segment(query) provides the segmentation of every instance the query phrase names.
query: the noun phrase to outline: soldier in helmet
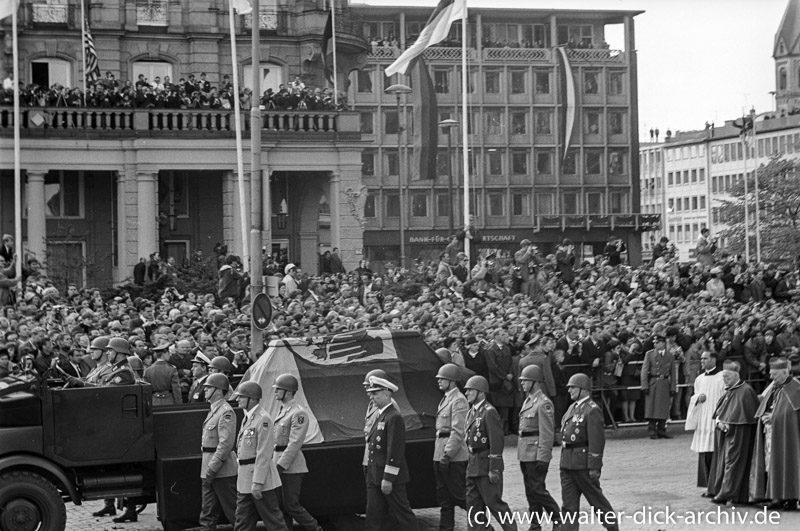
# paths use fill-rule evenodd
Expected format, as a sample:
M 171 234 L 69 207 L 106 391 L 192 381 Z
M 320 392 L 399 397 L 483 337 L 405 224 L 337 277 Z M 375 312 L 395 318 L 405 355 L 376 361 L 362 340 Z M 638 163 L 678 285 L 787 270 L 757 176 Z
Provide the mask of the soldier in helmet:
M 220 373 L 225 375 L 229 380 L 231 388 L 225 399 L 227 400 L 231 400 L 235 386 L 232 375 L 234 368 L 232 364 L 226 356 L 218 355 L 211 359 L 208 368 L 208 374 Z M 237 377 L 236 383 L 240 382 L 240 377 Z
M 275 440 L 275 450 L 273 458 L 282 483 L 281 493 L 282 493 L 281 507 L 288 528 L 292 529 L 292 519 L 307 531 L 318 531 L 320 528 L 317 522 L 299 502 L 303 477 L 308 471 L 304 455 L 301 449 L 304 443 L 308 429 L 308 415 L 304 407 L 294 399 L 299 387 L 298 380 L 292 374 L 283 374 L 277 377 L 273 385 L 275 398 L 281 405 L 274 422 Z
M 466 475 L 466 498 L 468 514 L 468 526 L 470 530 L 485 529 L 490 517 L 489 511 L 499 520 L 504 531 L 516 530 L 516 525 L 512 521 L 512 513 L 507 503 L 502 500 L 504 467 L 502 453 L 504 444 L 503 425 L 497 410 L 485 400 L 489 392 L 489 384 L 485 377 L 476 375 L 470 378 L 465 385 L 466 398 L 472 406 L 467 415 L 466 441 L 469 453 Z
M 234 521 L 237 499 L 237 459 L 234 449 L 236 433 L 236 419 L 233 409 L 224 398 L 229 389 L 229 383 L 227 377 L 221 373 L 208 376 L 203 385 L 205 400 L 210 403 L 210 410 L 203 424 L 202 439 L 202 459 L 200 475 L 202 482 L 201 511 L 199 521 L 201 529 L 205 531 L 214 531 L 222 512 L 230 523 Z
M 153 405 L 156 406 L 178 404 L 182 403 L 182 399 L 178 373 L 177 369 L 164 359 L 164 354 L 167 350 L 166 346 L 163 348 L 157 348 L 153 350 L 155 360 L 153 364 L 144 371 L 144 380 L 150 383 L 153 388 Z
M 372 375 L 369 379 L 370 386 L 366 390 L 378 412 L 368 436 L 369 459 L 367 467 L 367 484 L 366 531 L 381 531 L 394 524 L 395 528 L 409 531 L 418 529 L 416 518 L 408 502 L 406 486 L 409 481 L 409 475 L 405 457 L 405 424 L 399 411 L 392 402 L 392 395 L 399 387 L 387 379 Z
M 522 389 L 526 396 L 520 411 L 519 421 L 518 457 L 523 476 L 525 491 L 530 511 L 533 515 L 529 531 L 537 531 L 541 529 L 541 522 L 545 521 L 543 514 L 547 514 L 556 531 L 561 527 L 558 522 L 559 506 L 547 490 L 545 481 L 552 455 L 552 449 L 554 438 L 554 406 L 544 391 L 545 383 L 544 371 L 537 365 L 528 365 L 523 369 L 519 379 Z
M 99 362 L 97 367 L 98 371 L 95 375 L 90 374 L 85 381 L 71 376 L 67 378 L 69 385 L 75 387 L 121 385 L 131 385 L 136 383 L 136 377 L 128 362 L 128 356 L 130 353 L 130 347 L 128 341 L 122 338 L 117 337 L 109 339 L 106 349 L 105 357 L 108 367 L 102 366 Z
M 441 508 L 439 529 L 443 531 L 455 529 L 455 505 L 466 510 L 466 469 L 468 453 L 465 441 L 466 417 L 469 407 L 466 399 L 458 388 L 457 383 L 460 379 L 461 369 L 453 363 L 441 366 L 436 377 L 439 389 L 445 394 L 438 407 L 436 423 L 437 435 L 433 457 L 436 482 L 437 499 Z
M 240 384 L 234 396 L 245 413 L 238 435 L 237 450 L 239 462 L 238 478 L 236 483 L 237 494 L 234 529 L 238 531 L 255 531 L 257 522 L 261 519 L 269 531 L 287 531 L 287 527 L 279 506 L 279 490 L 281 482 L 276 466 L 273 461 L 274 441 L 273 421 L 268 413 L 260 405 L 262 390 L 256 381 L 248 381 Z
M 562 530 L 578 530 L 578 512 L 580 508 L 580 495 L 584 496 L 591 506 L 605 518 L 601 522 L 606 529 L 618 531 L 618 523 L 614 517 L 613 508 L 603 493 L 600 484 L 603 451 L 605 443 L 604 418 L 601 408 L 591 399 L 591 380 L 587 375 L 579 373 L 572 376 L 567 384 L 568 391 L 573 402 L 563 417 L 561 430 L 562 436 L 562 447 L 560 467 L 562 495 L 562 505 L 564 514 L 571 514 L 575 519 L 572 523 L 562 522 Z

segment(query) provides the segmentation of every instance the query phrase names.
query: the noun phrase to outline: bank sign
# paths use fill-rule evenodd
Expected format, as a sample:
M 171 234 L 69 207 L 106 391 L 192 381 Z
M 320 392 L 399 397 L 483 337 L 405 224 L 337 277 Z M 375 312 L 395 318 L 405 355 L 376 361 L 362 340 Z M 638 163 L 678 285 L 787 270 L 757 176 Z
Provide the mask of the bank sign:
M 482 243 L 513 243 L 519 241 L 521 241 L 516 234 L 503 234 L 481 233 Z M 425 236 L 409 236 L 408 241 L 409 244 L 442 244 L 446 245 L 449 241 L 448 236 L 436 235 L 427 235 Z M 531 239 L 533 235 L 529 236 Z

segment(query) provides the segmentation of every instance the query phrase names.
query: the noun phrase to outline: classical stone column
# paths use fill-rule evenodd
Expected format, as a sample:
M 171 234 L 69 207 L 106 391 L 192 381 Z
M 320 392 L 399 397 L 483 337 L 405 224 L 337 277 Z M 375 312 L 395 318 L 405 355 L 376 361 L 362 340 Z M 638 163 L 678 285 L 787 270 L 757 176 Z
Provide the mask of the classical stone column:
M 157 216 L 157 206 L 158 202 L 157 193 L 157 178 L 158 174 L 154 172 L 137 172 L 137 206 L 138 228 L 138 256 L 143 257 L 148 257 L 152 253 L 159 251 Z
M 28 252 L 34 256 L 42 266 L 43 273 L 46 260 L 46 217 L 45 194 L 45 172 L 27 171 L 26 195 L 27 201 L 27 230 Z
M 128 178 L 124 170 L 116 174 L 116 200 L 117 204 L 116 223 L 116 233 L 114 237 L 117 243 L 117 272 L 115 282 L 119 283 L 128 277 L 132 276 L 133 270 L 128 266 L 127 255 L 127 231 L 126 202 L 126 186 Z
M 340 205 L 341 197 L 341 178 L 338 171 L 332 171 L 329 177 L 329 190 L 328 194 L 330 210 L 331 230 L 331 248 L 341 248 L 341 209 Z

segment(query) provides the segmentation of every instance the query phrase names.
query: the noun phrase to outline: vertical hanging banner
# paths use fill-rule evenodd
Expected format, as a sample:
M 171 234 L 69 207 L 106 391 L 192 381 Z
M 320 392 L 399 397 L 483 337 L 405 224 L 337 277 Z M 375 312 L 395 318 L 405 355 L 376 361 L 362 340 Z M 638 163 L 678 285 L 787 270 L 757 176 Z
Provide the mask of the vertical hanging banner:
M 413 93 L 413 119 L 414 128 L 411 175 L 411 180 L 418 180 L 435 179 L 437 171 L 436 165 L 438 148 L 438 107 L 434 87 L 428 69 L 421 55 L 415 60 L 412 72 L 413 86 L 417 88 Z
M 560 77 L 559 92 L 560 113 L 562 126 L 561 135 L 561 140 L 563 147 L 562 160 L 565 160 L 571 142 L 575 119 L 576 109 L 576 90 L 574 77 L 567 53 L 564 46 L 555 48 L 558 57 Z

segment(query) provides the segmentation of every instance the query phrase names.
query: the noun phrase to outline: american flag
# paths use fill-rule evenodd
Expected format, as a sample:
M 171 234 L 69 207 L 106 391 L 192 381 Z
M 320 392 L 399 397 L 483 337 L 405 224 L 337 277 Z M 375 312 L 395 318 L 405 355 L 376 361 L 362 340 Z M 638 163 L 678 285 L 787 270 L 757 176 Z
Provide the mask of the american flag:
M 86 62 L 85 66 L 86 70 L 85 78 L 87 82 L 93 82 L 100 78 L 100 72 L 97 55 L 92 34 L 89 26 L 88 19 L 84 20 L 85 26 L 85 35 L 84 42 Z

